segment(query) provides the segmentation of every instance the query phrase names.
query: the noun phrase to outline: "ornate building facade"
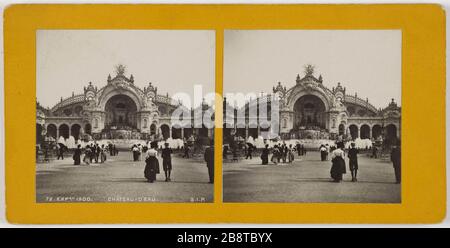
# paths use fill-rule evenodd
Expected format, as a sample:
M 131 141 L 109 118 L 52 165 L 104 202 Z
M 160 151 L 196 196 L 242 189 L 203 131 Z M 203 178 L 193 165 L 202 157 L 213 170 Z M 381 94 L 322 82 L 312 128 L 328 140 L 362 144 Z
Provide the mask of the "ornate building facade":
M 390 140 L 400 139 L 401 125 L 401 109 L 393 99 L 385 108 L 376 108 L 366 99 L 362 99 L 356 95 L 348 95 L 345 88 L 339 83 L 331 89 L 323 85 L 323 79 L 321 75 L 317 78 L 313 75 L 314 71 L 313 66 L 307 66 L 304 77 L 297 75 L 294 86 L 288 89 L 280 81 L 273 89 L 273 95 L 264 96 L 269 103 L 274 95 L 279 101 L 279 137 L 283 139 L 335 139 L 340 136 L 349 139 L 359 138 L 364 139 L 381 138 Z M 250 136 L 259 137 L 263 130 L 259 125 L 255 127 L 250 125 L 249 109 L 262 100 L 262 96 L 247 103 L 243 109 L 235 111 L 235 115 L 228 119 L 234 119 L 233 128 L 224 128 L 224 137 L 234 134 L 246 138 Z M 240 111 L 245 112 L 245 120 L 241 120 L 236 113 Z M 231 105 L 224 100 L 224 110 Z M 245 126 L 239 126 L 235 123 L 245 123 Z M 230 114 L 224 111 L 224 117 Z M 270 115 L 270 103 L 268 109 Z
M 125 68 L 120 65 L 116 69 L 116 74 L 113 78 L 109 75 L 104 86 L 98 89 L 90 81 L 81 94 L 74 94 L 70 97 L 61 100 L 51 108 L 44 108 L 37 102 L 36 123 L 37 144 L 41 141 L 44 136 L 56 138 L 62 137 L 67 138 L 73 136 L 75 140 L 82 139 L 154 139 L 158 137 L 164 139 L 189 137 L 193 135 L 199 135 L 205 137 L 212 137 L 213 130 L 205 127 L 199 128 L 175 126 L 171 124 L 171 113 L 179 107 L 183 107 L 181 103 L 174 100 L 167 94 L 161 95 L 156 87 L 150 83 L 142 89 L 135 85 L 133 75 L 125 77 Z M 205 104 L 201 105 L 202 111 L 210 108 Z M 191 110 L 191 121 L 192 123 L 195 110 Z

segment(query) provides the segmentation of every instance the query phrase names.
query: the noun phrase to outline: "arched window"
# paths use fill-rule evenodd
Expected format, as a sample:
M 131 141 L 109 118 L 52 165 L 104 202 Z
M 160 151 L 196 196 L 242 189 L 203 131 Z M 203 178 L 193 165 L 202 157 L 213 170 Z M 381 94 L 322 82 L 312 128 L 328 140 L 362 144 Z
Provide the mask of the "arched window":
M 147 128 L 147 120 L 145 117 L 143 123 L 144 121 L 144 123 L 143 127 L 146 128 Z
M 156 125 L 155 124 L 151 124 L 150 127 L 150 134 L 152 135 L 156 134 Z
M 98 128 L 98 119 L 94 119 L 94 128 Z

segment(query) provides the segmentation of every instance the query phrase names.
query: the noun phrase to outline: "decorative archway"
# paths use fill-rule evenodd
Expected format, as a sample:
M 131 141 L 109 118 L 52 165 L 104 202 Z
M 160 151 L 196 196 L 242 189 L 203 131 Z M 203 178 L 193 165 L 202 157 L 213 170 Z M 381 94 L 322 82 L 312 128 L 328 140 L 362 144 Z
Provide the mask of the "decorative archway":
M 363 139 L 370 139 L 370 127 L 366 124 L 365 124 L 361 126 L 360 131 L 360 138 Z
M 293 110 L 294 112 L 294 129 L 298 129 L 300 127 L 315 127 L 326 128 L 326 108 L 327 110 L 326 104 L 321 98 L 315 95 L 310 94 L 304 95 L 298 98 L 294 104 Z
M 48 124 L 50 125 L 47 125 L 47 136 L 52 137 L 56 139 L 57 137 L 57 129 L 56 125 L 52 124 Z
M 113 86 L 108 86 L 103 90 L 102 94 L 99 98 L 99 105 L 100 109 L 105 110 L 107 102 L 113 97 L 120 95 L 126 96 L 130 98 L 134 103 L 136 105 L 138 112 L 141 108 L 141 104 L 139 96 L 132 88 L 117 88 Z
M 135 102 L 130 96 L 122 94 L 116 94 L 118 95 L 111 96 L 105 104 L 105 128 L 110 128 L 108 127 L 114 126 L 118 129 L 127 128 L 125 127 L 137 128 L 137 114 L 138 108 Z M 96 118 L 94 121 L 94 128 L 96 123 L 95 124 Z
M 66 139 L 70 138 L 69 137 L 69 126 L 66 124 L 61 124 L 59 127 L 59 136 L 61 136 L 65 138 Z
M 353 124 L 349 126 L 349 129 L 351 137 L 353 140 L 357 138 L 358 138 L 358 127 L 355 125 Z
M 73 124 L 71 127 L 71 134 L 74 138 L 76 141 L 80 139 L 80 134 L 81 126 L 78 124 Z

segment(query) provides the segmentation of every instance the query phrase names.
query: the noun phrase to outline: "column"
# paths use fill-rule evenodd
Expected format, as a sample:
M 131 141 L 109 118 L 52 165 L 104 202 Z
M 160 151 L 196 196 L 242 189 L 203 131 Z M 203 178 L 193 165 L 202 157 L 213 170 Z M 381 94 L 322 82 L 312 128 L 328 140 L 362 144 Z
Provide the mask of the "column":
M 172 128 L 173 127 L 169 126 L 169 137 L 172 138 Z
M 360 136 L 360 128 L 361 127 L 357 126 L 357 137 L 355 138 L 359 138 Z
M 249 138 L 248 137 L 248 126 L 245 126 L 245 139 Z
M 258 122 L 257 129 L 257 136 L 259 137 L 261 135 L 260 126 Z
M 185 138 L 184 137 L 184 129 L 185 128 L 181 127 L 181 139 Z
M 60 139 L 59 138 L 59 126 L 56 126 L 56 140 Z
M 372 127 L 369 126 L 369 137 L 367 138 L 371 139 L 372 137 Z

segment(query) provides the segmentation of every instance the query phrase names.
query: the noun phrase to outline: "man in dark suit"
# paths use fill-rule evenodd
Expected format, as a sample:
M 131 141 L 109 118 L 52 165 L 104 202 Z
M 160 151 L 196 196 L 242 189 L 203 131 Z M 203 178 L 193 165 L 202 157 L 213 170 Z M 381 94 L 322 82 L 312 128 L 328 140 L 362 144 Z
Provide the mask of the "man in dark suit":
M 401 155 L 400 140 L 398 143 L 393 145 L 391 152 L 391 162 L 392 160 L 395 175 L 396 181 L 397 184 L 401 183 Z
M 171 177 L 172 163 L 171 158 L 172 150 L 169 146 L 169 143 L 165 143 L 165 148 L 162 149 L 162 151 L 161 155 L 163 159 L 163 171 L 164 169 L 166 179 L 165 180 L 166 182 L 171 181 Z
M 358 154 L 358 150 L 355 147 L 355 143 L 351 143 L 351 147 L 348 152 L 349 164 L 349 168 L 351 172 L 352 178 L 352 182 L 356 182 L 357 180 L 358 161 L 357 154 Z
M 205 161 L 207 165 L 209 177 L 209 183 L 214 183 L 214 141 L 211 141 L 211 145 L 205 149 L 204 158 Z

